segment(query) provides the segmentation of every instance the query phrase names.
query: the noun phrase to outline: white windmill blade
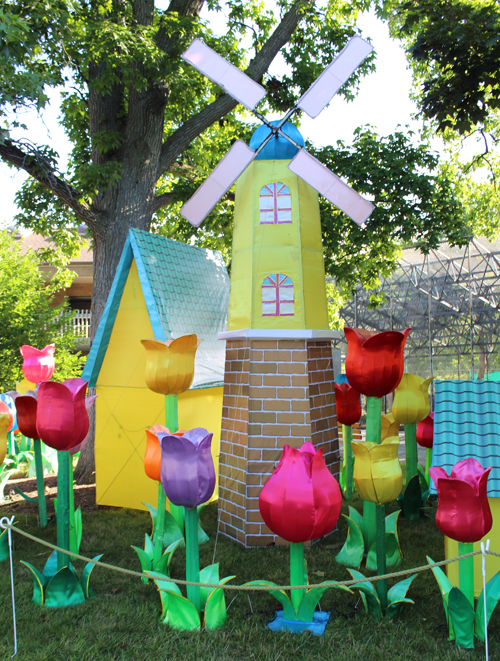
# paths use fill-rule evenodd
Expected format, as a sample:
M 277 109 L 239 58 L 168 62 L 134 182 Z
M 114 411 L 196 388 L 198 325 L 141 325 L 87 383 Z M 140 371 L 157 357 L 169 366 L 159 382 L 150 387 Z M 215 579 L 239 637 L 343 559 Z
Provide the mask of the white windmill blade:
M 218 54 L 199 39 L 195 39 L 181 57 L 183 59 L 202 73 L 213 82 L 217 84 L 247 108 L 252 111 L 267 93 L 263 87 Z
M 357 224 L 361 225 L 368 219 L 375 206 L 351 188 L 319 161 L 302 148 L 288 165 L 288 168 L 315 189 L 346 214 Z
M 297 106 L 313 118 L 317 117 L 320 113 L 355 70 L 373 49 L 373 46 L 357 35 L 352 37 L 345 47 L 304 94 L 299 100 Z
M 199 226 L 204 219 L 255 157 L 255 152 L 239 139 L 233 145 L 229 151 L 194 194 L 183 206 L 180 212 L 193 226 Z

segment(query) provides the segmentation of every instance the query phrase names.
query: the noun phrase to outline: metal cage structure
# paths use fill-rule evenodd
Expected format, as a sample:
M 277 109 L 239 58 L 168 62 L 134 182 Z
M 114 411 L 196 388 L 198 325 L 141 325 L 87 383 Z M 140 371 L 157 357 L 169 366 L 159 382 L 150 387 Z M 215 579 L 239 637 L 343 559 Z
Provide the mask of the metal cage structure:
M 432 376 L 443 379 L 500 379 L 500 244 L 473 238 L 465 248 L 458 248 L 443 244 L 426 255 L 412 248 L 404 249 L 397 269 L 389 279 L 382 279 L 380 287 L 375 291 L 384 293 L 385 303 L 376 309 L 370 307 L 370 296 L 373 292 L 359 286 L 353 299 L 341 309 L 340 313 L 347 325 L 375 331 L 412 329 L 405 348 L 405 370 L 425 377 Z M 344 358 L 347 348 L 344 339 L 336 343 Z

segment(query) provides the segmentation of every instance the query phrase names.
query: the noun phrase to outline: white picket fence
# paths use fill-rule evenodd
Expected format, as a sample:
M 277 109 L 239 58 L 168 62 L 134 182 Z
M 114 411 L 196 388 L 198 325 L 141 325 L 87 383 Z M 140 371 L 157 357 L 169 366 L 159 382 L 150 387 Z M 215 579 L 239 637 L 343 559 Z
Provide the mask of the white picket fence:
M 75 315 L 73 319 L 74 330 L 76 335 L 80 337 L 88 338 L 90 333 L 91 315 L 90 310 L 77 310 Z

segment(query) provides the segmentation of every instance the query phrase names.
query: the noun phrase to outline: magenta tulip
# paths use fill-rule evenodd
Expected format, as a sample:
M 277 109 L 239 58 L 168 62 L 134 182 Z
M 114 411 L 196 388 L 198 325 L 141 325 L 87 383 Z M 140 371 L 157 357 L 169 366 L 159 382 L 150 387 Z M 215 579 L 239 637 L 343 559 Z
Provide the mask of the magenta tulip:
M 51 379 L 55 369 L 55 361 L 54 357 L 55 349 L 55 344 L 50 344 L 40 350 L 28 345 L 24 345 L 20 348 L 20 352 L 24 359 L 22 368 L 25 378 L 32 383 L 36 384 L 41 381 L 47 381 Z
M 259 509 L 265 523 L 273 532 L 289 542 L 298 543 L 324 536 L 330 532 L 336 524 L 340 513 L 342 498 L 339 485 L 328 469 L 324 460 L 322 450 L 317 452 L 311 442 L 306 442 L 298 449 L 285 445 L 278 465 L 262 489 L 259 498 Z

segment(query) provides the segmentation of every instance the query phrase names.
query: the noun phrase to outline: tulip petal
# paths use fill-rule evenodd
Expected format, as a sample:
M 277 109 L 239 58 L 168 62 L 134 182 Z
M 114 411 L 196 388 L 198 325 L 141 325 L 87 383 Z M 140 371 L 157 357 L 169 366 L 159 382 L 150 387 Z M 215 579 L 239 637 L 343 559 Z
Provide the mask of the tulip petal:
M 366 442 L 352 442 L 351 445 L 355 458 L 354 471 L 354 479 L 357 491 L 362 499 L 371 502 L 376 502 L 377 498 L 376 493 L 374 489 L 371 470 L 371 466 L 370 453 Z
M 159 436 L 161 445 L 161 479 L 164 491 L 172 504 L 192 508 L 197 505 L 198 486 L 196 452 L 196 448 L 191 441 L 171 435 Z
M 312 464 L 312 478 L 313 494 L 315 514 L 315 524 L 311 539 L 324 536 L 330 532 L 336 524 L 339 517 L 342 503 L 342 497 L 339 485 L 328 469 L 325 462 L 321 448 L 315 455 Z
M 22 434 L 28 438 L 34 439 L 39 437 L 38 436 L 36 424 L 37 420 L 37 399 L 28 395 L 18 396 L 15 401 L 17 414 L 18 427 Z
M 194 428 L 187 431 L 183 434 L 183 438 L 190 440 L 197 447 L 201 441 L 207 436 L 208 432 L 205 428 L 197 427 L 199 428 Z
M 398 457 L 399 438 L 387 438 L 377 447 L 373 448 L 370 453 L 372 468 L 372 477 L 374 489 L 377 496 L 376 502 L 380 504 L 388 502 L 397 498 L 402 488 L 402 472 Z
M 210 499 L 214 491 L 216 479 L 211 450 L 211 446 L 213 434 L 208 432 L 197 446 L 197 464 L 198 488 L 197 501 L 196 505 L 200 505 Z
M 149 478 L 159 482 L 161 479 L 161 448 L 159 440 L 156 434 L 151 430 L 146 430 L 146 447 L 144 459 L 144 466 L 146 474 Z
M 480 463 L 474 458 L 469 457 L 458 462 L 452 469 L 450 477 L 462 480 L 468 483 L 475 489 L 480 478 L 484 474 L 484 469 Z
M 429 470 L 429 474 L 434 483 L 437 489 L 438 485 L 438 480 L 443 479 L 449 479 L 449 477 L 447 473 L 440 467 L 430 467 Z

